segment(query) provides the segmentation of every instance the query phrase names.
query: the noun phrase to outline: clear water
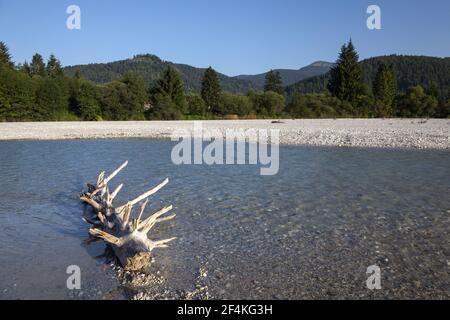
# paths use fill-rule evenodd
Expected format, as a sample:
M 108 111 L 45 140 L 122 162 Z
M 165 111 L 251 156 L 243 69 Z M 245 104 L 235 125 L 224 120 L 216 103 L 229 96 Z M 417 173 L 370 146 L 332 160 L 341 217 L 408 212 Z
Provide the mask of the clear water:
M 195 285 L 196 274 L 201 267 L 208 272 L 204 281 L 212 298 L 287 298 L 449 298 L 450 214 L 450 153 L 445 151 L 428 151 L 284 146 L 280 147 L 280 170 L 276 176 L 260 176 L 258 166 L 239 166 L 173 165 L 169 157 L 173 142 L 161 140 L 130 139 L 126 140 L 28 141 L 0 142 L 0 299 L 52 298 L 121 299 L 127 297 L 115 274 L 100 256 L 106 247 L 101 243 L 86 246 L 82 241 L 87 238 L 87 224 L 81 220 L 85 207 L 77 198 L 87 182 L 94 182 L 99 170 L 112 170 L 126 159 L 130 160 L 129 166 L 114 179 L 113 184 L 125 183 L 118 199 L 119 203 L 139 194 L 168 176 L 172 182 L 152 199 L 151 210 L 172 203 L 177 214 L 175 221 L 157 226 L 151 235 L 156 239 L 174 236 L 179 237 L 170 247 L 155 252 L 155 263 L 167 279 L 166 286 L 174 290 L 191 290 Z M 82 274 L 82 292 L 67 290 L 66 285 L 66 267 L 74 264 L 80 266 Z M 367 267 L 375 264 L 381 268 L 382 289 L 373 291 L 366 289 Z

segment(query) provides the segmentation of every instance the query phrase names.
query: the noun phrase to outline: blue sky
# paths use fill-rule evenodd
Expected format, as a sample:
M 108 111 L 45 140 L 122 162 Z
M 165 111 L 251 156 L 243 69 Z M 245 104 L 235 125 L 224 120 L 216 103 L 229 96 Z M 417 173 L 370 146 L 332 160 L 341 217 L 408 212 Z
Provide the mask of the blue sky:
M 272 68 L 290 68 L 297 69 L 316 60 L 334 61 L 342 44 L 351 36 L 362 58 L 393 53 L 438 56 L 450 56 L 450 1 L 446 0 L 371 0 L 316 0 L 312 1 L 294 0 L 132 0 L 125 1 L 87 0 L 42 0 L 38 1 L 10 0 L 0 0 L 0 40 L 6 42 L 16 62 L 29 61 L 34 53 L 38 52 L 47 57 L 52 52 L 66 65 L 113 61 L 127 58 L 139 53 L 153 53 L 166 60 L 202 67 L 213 66 L 216 70 L 229 75 L 262 73 Z M 378 4 L 382 11 L 382 30 L 371 31 L 366 28 L 366 10 L 369 4 Z M 67 30 L 66 25 L 66 9 L 71 3 L 81 7 L 81 30 Z

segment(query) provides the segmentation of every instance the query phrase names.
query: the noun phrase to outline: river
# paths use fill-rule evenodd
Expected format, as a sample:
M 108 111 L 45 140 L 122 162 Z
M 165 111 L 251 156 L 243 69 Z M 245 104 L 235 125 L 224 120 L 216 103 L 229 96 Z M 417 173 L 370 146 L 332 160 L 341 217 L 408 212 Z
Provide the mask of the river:
M 129 164 L 112 182 L 113 186 L 125 183 L 116 201 L 120 203 L 138 195 L 168 177 L 170 184 L 152 198 L 148 212 L 173 203 L 177 218 L 152 229 L 151 238 L 179 237 L 168 248 L 155 251 L 154 265 L 165 279 L 163 286 L 149 289 L 156 298 L 160 289 L 169 292 L 190 292 L 200 285 L 207 287 L 209 297 L 222 299 L 385 298 L 449 298 L 450 156 L 449 151 L 281 146 L 279 170 L 275 176 L 261 176 L 259 165 L 173 165 L 170 156 L 174 142 L 166 140 L 138 139 L 105 140 L 19 141 L 0 141 L 0 285 L 0 299 L 128 299 L 131 295 L 103 256 L 106 247 L 102 242 L 86 245 L 88 225 L 81 219 L 86 208 L 78 199 L 87 182 L 94 182 L 100 170 L 111 171 L 128 158 Z M 367 267 L 377 265 L 381 272 L 381 290 L 369 290 L 366 285 Z M 78 265 L 81 271 L 81 290 L 69 290 L 66 285 L 69 265 Z

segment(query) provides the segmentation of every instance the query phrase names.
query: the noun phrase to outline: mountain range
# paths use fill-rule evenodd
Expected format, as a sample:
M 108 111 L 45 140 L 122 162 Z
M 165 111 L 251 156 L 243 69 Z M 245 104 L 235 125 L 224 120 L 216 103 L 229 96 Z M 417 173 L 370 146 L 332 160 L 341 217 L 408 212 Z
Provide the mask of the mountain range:
M 81 75 L 87 79 L 97 83 L 106 83 L 119 79 L 128 72 L 136 72 L 142 75 L 146 81 L 152 84 L 158 79 L 162 71 L 169 65 L 174 66 L 180 72 L 186 91 L 199 91 L 201 87 L 201 83 L 205 68 L 198 68 L 185 64 L 180 64 L 162 60 L 155 55 L 149 54 L 137 55 L 130 59 L 123 60 L 107 63 L 96 63 L 84 65 L 79 65 L 67 67 L 64 70 L 67 75 L 74 75 L 77 70 Z M 218 75 L 223 89 L 230 92 L 237 93 L 246 92 L 253 88 L 252 82 L 233 78 L 219 73 Z
M 279 72 L 283 81 L 283 86 L 288 86 L 296 83 L 302 80 L 327 73 L 333 66 L 334 64 L 329 62 L 321 61 L 317 61 L 305 67 L 301 68 L 297 70 L 289 69 L 274 69 L 273 72 Z M 240 75 L 233 78 L 243 80 L 250 81 L 256 89 L 261 90 L 264 88 L 265 81 L 265 77 L 267 73 L 263 73 L 255 75 Z
M 163 60 L 153 54 L 141 54 L 129 59 L 106 63 L 98 63 L 65 67 L 65 73 L 70 76 L 74 75 L 77 71 L 86 78 L 97 83 L 105 83 L 120 79 L 125 74 L 131 71 L 139 73 L 151 84 L 159 77 L 161 72 L 169 65 L 173 65 L 180 73 L 187 92 L 199 92 L 201 88 L 201 83 L 205 69 Z M 397 88 L 399 92 L 404 92 L 409 86 L 421 85 L 426 88 L 434 84 L 442 97 L 446 96 L 450 86 L 450 58 L 444 58 L 420 56 L 392 55 L 371 58 L 360 61 L 364 74 L 364 80 L 367 85 L 371 86 L 380 63 L 385 63 L 392 66 L 397 79 Z M 333 67 L 333 63 L 322 61 L 318 61 L 297 70 L 285 69 L 273 69 L 280 72 L 288 99 L 295 93 L 311 93 L 325 91 L 329 77 L 329 70 Z M 250 90 L 263 90 L 266 73 L 254 75 L 241 75 L 233 77 L 218 73 L 223 90 L 234 93 L 245 94 Z
M 201 83 L 205 68 L 197 68 L 186 64 L 182 64 L 165 61 L 155 55 L 149 54 L 142 55 L 137 55 L 130 59 L 123 60 L 107 63 L 98 63 L 83 65 L 69 66 L 64 69 L 67 75 L 72 76 L 78 71 L 84 77 L 96 83 L 106 83 L 119 79 L 126 73 L 131 71 L 139 73 L 143 76 L 146 81 L 153 83 L 159 76 L 162 71 L 169 65 L 174 66 L 180 73 L 187 91 L 199 91 L 201 87 Z M 261 91 L 264 87 L 265 77 L 266 73 L 254 75 L 241 75 L 233 77 L 218 73 L 222 88 L 226 91 L 234 93 L 245 93 L 252 89 Z M 333 64 L 328 62 L 318 61 L 297 70 L 283 69 L 274 69 L 273 71 L 279 71 L 284 85 L 287 86 L 310 77 L 324 74 L 329 71 Z
M 411 86 L 420 85 L 425 88 L 435 86 L 438 93 L 441 98 L 446 97 L 450 92 L 450 57 L 443 58 L 423 56 L 390 55 L 388 56 L 382 56 L 365 59 L 360 62 L 363 72 L 364 82 L 371 88 L 378 69 L 378 66 L 382 63 L 392 66 L 397 82 L 397 91 L 403 93 Z M 317 93 L 322 92 L 326 89 L 330 74 L 326 73 L 324 74 L 308 78 L 291 85 L 288 85 L 285 89 L 288 99 L 295 93 Z

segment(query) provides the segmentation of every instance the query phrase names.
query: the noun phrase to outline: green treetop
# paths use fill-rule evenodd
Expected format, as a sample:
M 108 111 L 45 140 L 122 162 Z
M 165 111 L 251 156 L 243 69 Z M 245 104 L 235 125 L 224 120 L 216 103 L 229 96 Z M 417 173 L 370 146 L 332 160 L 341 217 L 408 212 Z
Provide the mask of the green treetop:
M 214 109 L 218 106 L 220 99 L 221 89 L 218 76 L 215 70 L 210 67 L 205 71 L 203 78 L 201 86 L 201 95 L 208 109 Z
M 271 91 L 282 95 L 284 90 L 283 89 L 283 85 L 281 76 L 279 72 L 275 72 L 272 70 L 266 74 L 265 78 L 265 82 L 264 91 L 266 92 Z
M 396 80 L 391 66 L 387 66 L 385 63 L 381 63 L 376 74 L 375 79 L 373 85 L 373 91 L 375 98 L 379 100 L 385 107 L 392 108 L 396 95 Z
M 61 64 L 59 60 L 52 54 L 52 56 L 51 54 L 47 63 L 46 70 L 47 74 L 52 77 L 62 76 L 63 74 L 63 72 Z
M 46 72 L 46 69 L 44 61 L 41 55 L 37 53 L 32 57 L 32 61 L 30 65 L 30 73 L 32 76 L 35 75 L 45 76 Z
M 0 63 L 8 65 L 8 66 L 13 67 L 14 65 L 12 61 L 11 60 L 11 56 L 9 52 L 9 48 L 7 46 L 4 42 L 0 42 Z
M 341 48 L 340 54 L 335 66 L 331 69 L 330 73 L 331 77 L 328 86 L 329 91 L 335 96 L 340 99 L 352 103 L 356 102 L 356 100 L 361 90 L 363 82 L 362 77 L 362 69 L 358 63 L 359 57 L 355 49 L 351 40 Z
M 168 100 L 176 106 L 177 111 L 183 114 L 187 111 L 187 103 L 184 91 L 184 86 L 179 73 L 173 66 L 169 65 L 163 72 L 160 78 L 156 81 L 156 85 L 151 91 L 153 98 L 155 104 L 157 105 L 159 101 L 167 102 Z

